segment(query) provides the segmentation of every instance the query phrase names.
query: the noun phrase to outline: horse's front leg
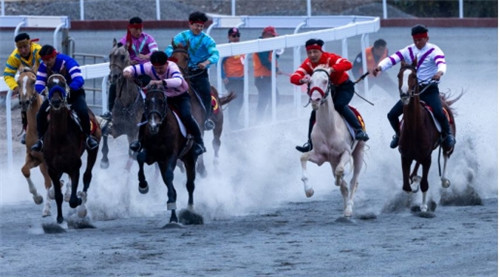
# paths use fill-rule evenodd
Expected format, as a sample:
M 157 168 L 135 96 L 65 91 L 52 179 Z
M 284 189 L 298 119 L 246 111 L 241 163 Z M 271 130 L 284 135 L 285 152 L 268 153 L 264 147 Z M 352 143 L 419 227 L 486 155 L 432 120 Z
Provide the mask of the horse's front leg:
M 352 157 L 350 152 L 348 151 L 344 151 L 341 155 L 339 162 L 335 168 L 334 169 L 334 175 L 336 180 L 336 184 L 337 186 L 341 186 L 343 182 L 345 167 L 348 163 L 352 163 Z
M 75 208 L 81 204 L 82 203 L 82 199 L 77 196 L 78 185 L 80 173 L 79 171 L 79 167 L 77 167 L 73 172 L 67 173 L 70 177 L 71 181 L 71 187 L 72 189 L 69 204 L 71 208 Z
M 63 195 L 61 189 L 59 181 L 63 173 L 59 173 L 53 170 L 49 170 L 49 175 L 52 181 L 54 189 L 54 197 L 56 202 L 57 210 L 57 223 L 60 224 L 62 223 L 64 219 L 62 213 L 62 209 Z
M 402 156 L 401 159 L 402 168 L 403 180 L 403 185 L 402 189 L 407 192 L 411 192 L 412 190 L 410 184 L 410 169 L 412 161 L 412 159 L 406 158 Z
M 178 219 L 175 211 L 176 209 L 176 200 L 177 194 L 175 189 L 173 185 L 174 171 L 176 163 L 177 157 L 174 155 L 172 155 L 167 162 L 163 162 L 159 163 L 159 165 L 163 180 L 168 189 L 167 196 L 168 194 L 167 206 L 167 210 L 171 210 L 170 222 L 178 223 Z
M 425 159 L 426 160 L 422 162 L 422 179 L 420 185 L 420 186 L 422 193 L 422 201 L 420 206 L 420 210 L 423 212 L 427 212 L 428 207 L 426 203 L 426 198 L 427 192 L 429 188 L 428 178 L 428 174 L 430 169 L 432 159 L 430 155 L 429 156 L 429 157 Z
M 31 159 L 28 154 L 26 157 L 26 162 L 22 168 L 21 167 L 21 171 L 28 183 L 29 188 L 29 192 L 33 195 L 33 199 L 36 204 L 38 205 L 42 203 L 43 203 L 43 198 L 38 192 L 35 186 L 30 177 L 30 170 L 33 166 L 32 162 L 29 160 Z
M 301 165 L 302 169 L 302 176 L 301 180 L 303 181 L 304 186 L 304 190 L 307 197 L 309 197 L 313 196 L 314 192 L 314 189 L 308 183 L 307 165 L 310 155 L 311 152 L 307 152 L 303 154 L 302 154 L 300 158 Z
M 147 152 L 146 150 L 142 150 L 142 151 L 138 153 L 137 157 L 138 167 L 139 165 L 138 177 L 139 183 L 138 188 L 140 193 L 142 194 L 146 194 L 149 190 L 148 183 L 145 176 L 144 171 L 144 164 L 146 160 L 147 156 Z

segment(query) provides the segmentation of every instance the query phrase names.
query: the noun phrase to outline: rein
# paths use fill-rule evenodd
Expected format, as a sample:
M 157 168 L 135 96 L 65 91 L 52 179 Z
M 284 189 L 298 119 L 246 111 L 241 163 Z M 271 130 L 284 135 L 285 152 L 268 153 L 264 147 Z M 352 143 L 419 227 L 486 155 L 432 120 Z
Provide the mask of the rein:
M 310 83 L 308 83 L 308 95 L 311 96 L 314 91 L 318 91 L 322 96 L 322 98 L 320 104 L 322 104 L 327 101 L 327 97 L 328 97 L 332 89 L 332 85 L 330 81 L 330 75 L 328 71 L 324 69 L 320 68 L 314 70 L 313 74 L 314 76 L 314 73 L 319 72 L 325 73 L 327 76 L 328 82 L 328 86 L 325 93 L 321 88 L 316 86 L 311 88 L 310 85 Z M 309 96 L 309 100 L 304 107 L 307 107 L 311 102 L 310 98 Z
M 150 105 L 146 105 L 145 109 L 146 113 L 146 119 L 147 117 L 148 119 L 151 114 L 157 114 L 160 118 L 160 122 L 164 122 L 163 121 L 166 116 L 168 108 L 167 99 L 162 90 L 153 89 L 153 90 L 148 91 L 148 94 L 155 94 L 160 94 L 164 96 L 163 103 L 164 101 L 164 105 L 163 109 L 159 109 L 157 108 L 158 104 L 153 105 L 155 106 L 150 111 Z M 154 95 L 150 98 L 148 99 L 147 97 L 146 102 L 151 102 L 152 97 L 154 99 L 153 102 L 156 103 L 156 100 L 161 100 L 160 98 L 156 98 L 156 96 Z

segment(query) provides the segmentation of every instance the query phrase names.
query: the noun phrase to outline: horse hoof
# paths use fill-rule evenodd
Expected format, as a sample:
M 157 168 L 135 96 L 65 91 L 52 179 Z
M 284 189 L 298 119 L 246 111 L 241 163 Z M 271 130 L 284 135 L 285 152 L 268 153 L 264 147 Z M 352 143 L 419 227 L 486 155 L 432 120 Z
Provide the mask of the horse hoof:
M 109 167 L 109 161 L 104 161 L 102 159 L 100 165 L 101 169 L 108 169 Z
M 144 187 L 139 186 L 138 189 L 141 194 L 147 194 L 149 191 L 149 186 L 145 185 L 147 186 L 143 188 Z
M 451 184 L 450 180 L 446 178 L 442 178 L 442 187 L 445 188 L 449 188 Z
M 78 212 L 78 217 L 83 218 L 85 218 L 87 215 L 87 209 L 83 207 L 79 209 Z
M 164 229 L 174 229 L 183 228 L 185 227 L 181 224 L 177 222 L 170 222 L 168 223 L 161 228 Z
M 33 196 L 33 199 L 36 204 L 39 205 L 43 203 L 43 197 L 39 195 L 35 195 L 37 196 Z
M 46 217 L 51 216 L 51 213 L 50 209 L 46 210 L 48 209 L 44 210 L 43 209 L 42 216 L 42 217 Z
M 305 190 L 306 197 L 309 198 L 313 196 L 314 194 L 314 189 L 310 188 L 312 189 L 309 189 Z

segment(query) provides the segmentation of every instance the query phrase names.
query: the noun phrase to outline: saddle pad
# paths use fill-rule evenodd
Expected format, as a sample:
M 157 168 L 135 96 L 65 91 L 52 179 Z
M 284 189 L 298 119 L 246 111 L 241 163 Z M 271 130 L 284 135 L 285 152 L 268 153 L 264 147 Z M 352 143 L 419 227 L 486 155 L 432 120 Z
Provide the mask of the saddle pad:
M 187 136 L 187 131 L 185 126 L 178 115 L 176 111 L 172 110 L 173 114 L 174 114 L 177 121 L 182 135 L 185 137 Z

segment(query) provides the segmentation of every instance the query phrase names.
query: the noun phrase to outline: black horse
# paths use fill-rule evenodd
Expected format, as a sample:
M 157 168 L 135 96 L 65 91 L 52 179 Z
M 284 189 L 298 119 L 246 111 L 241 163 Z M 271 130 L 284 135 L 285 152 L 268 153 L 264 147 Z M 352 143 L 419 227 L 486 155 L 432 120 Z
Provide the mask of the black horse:
M 57 206 L 57 222 L 62 223 L 64 219 L 62 215 L 62 207 L 63 197 L 60 184 L 60 179 L 64 173 L 68 174 L 71 180 L 71 194 L 69 202 L 71 209 L 81 205 L 79 215 L 83 218 L 86 214 L 85 204 L 87 196 L 87 192 L 92 178 L 92 169 L 96 161 L 98 152 L 98 148 L 87 151 L 87 162 L 86 169 L 83 176 L 83 191 L 77 195 L 78 186 L 80 174 L 80 169 L 82 165 L 81 157 L 85 151 L 85 137 L 80 128 L 72 117 L 66 101 L 66 82 L 63 76 L 58 74 L 53 74 L 48 78 L 47 85 L 48 89 L 58 86 L 59 90 L 54 90 L 49 100 L 50 107 L 48 128 L 44 136 L 44 141 L 43 156 L 47 165 L 49 175 L 54 185 L 55 198 Z M 91 130 L 92 134 L 99 143 L 101 136 L 101 130 L 91 110 L 88 110 L 91 123 Z
M 145 117 L 147 124 L 142 125 L 139 132 L 139 137 L 141 142 L 142 148 L 138 154 L 137 159 L 139 166 L 138 179 L 139 177 L 139 191 L 142 193 L 148 193 L 148 185 L 144 172 L 144 163 L 150 165 L 156 162 L 160 170 L 162 178 L 168 190 L 167 210 L 171 210 L 170 224 L 179 222 L 176 212 L 176 202 L 177 194 L 173 184 L 174 172 L 178 159 L 182 160 L 185 166 L 187 178 L 186 187 L 189 195 L 188 204 L 188 210 L 181 212 L 181 222 L 187 224 L 202 223 L 202 217 L 193 213 L 193 195 L 195 184 L 196 171 L 195 170 L 196 158 L 191 147 L 193 143 L 181 133 L 181 129 L 174 114 L 167 104 L 167 98 L 163 91 L 153 88 L 146 91 L 145 110 Z

